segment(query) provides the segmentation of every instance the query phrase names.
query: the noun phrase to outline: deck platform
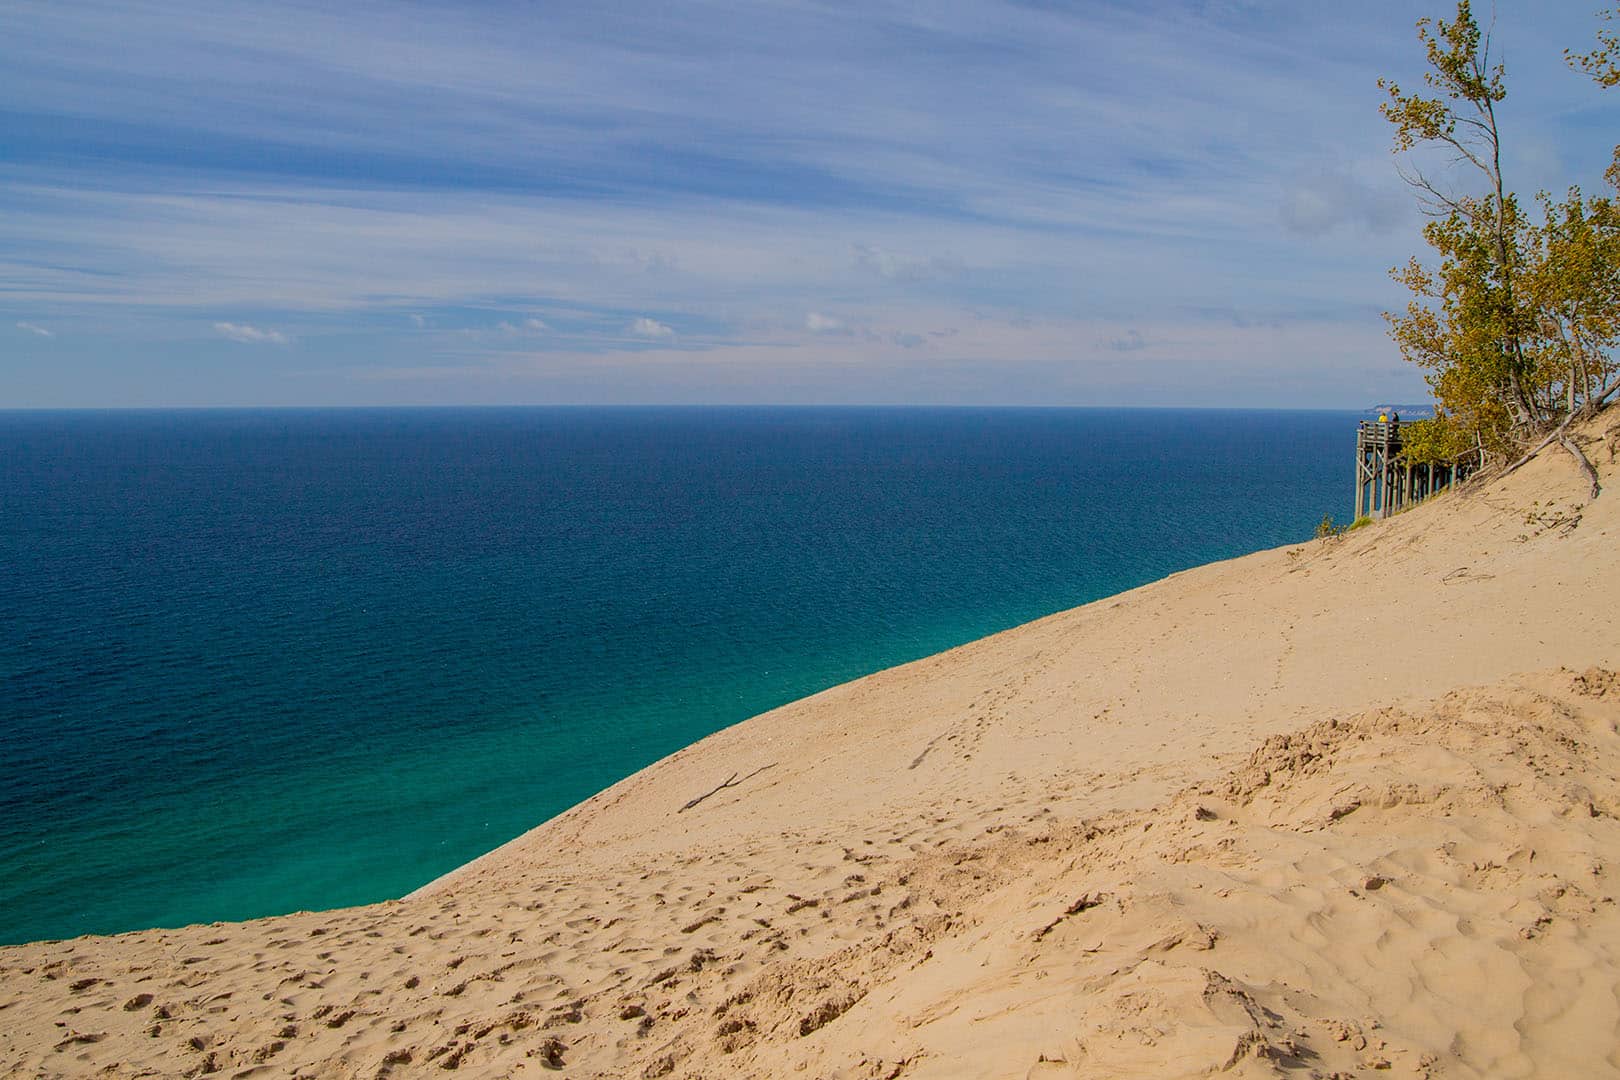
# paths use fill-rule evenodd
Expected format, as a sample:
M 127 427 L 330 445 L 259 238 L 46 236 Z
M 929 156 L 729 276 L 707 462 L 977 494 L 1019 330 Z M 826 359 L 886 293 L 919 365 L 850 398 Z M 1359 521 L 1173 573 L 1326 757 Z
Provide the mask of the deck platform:
M 1382 519 L 1408 507 L 1466 477 L 1470 470 L 1460 461 L 1440 463 L 1412 463 L 1404 457 L 1400 421 L 1361 421 L 1357 433 L 1354 520 L 1364 517 Z

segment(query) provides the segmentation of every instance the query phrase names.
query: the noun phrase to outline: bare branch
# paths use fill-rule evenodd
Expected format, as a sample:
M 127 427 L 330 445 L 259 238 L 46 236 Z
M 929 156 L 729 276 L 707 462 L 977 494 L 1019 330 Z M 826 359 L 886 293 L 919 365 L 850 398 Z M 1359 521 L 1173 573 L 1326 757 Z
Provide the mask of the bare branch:
M 687 802 L 676 813 L 680 813 L 693 808 L 705 800 L 723 790 L 738 786 L 760 773 L 776 766 L 774 762 L 757 769 L 739 779 L 739 774 L 734 772 L 731 776 L 711 790 Z
M 1458 200 L 1442 191 L 1417 168 L 1413 168 L 1409 171 L 1401 162 L 1396 162 L 1396 172 L 1407 185 L 1425 194 L 1432 205 L 1423 206 L 1424 212 L 1430 216 L 1441 216 L 1449 212 L 1465 212 L 1464 208 Z

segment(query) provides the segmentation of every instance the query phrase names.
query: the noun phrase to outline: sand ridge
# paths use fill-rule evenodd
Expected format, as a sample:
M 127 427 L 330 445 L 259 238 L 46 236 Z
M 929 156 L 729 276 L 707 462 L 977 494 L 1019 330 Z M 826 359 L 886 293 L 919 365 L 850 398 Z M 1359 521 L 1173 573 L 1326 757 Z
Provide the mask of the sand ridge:
M 1611 869 L 1620 857 L 1620 668 L 1614 494 L 1589 503 L 1569 463 L 1553 455 L 1512 476 L 1332 542 L 1312 542 L 1205 567 L 799 701 L 691 746 L 405 900 L 364 908 L 0 949 L 0 1070 L 9 1075 L 425 1076 L 429 1075 L 1062 1077 L 1239 1075 L 1620 1076 L 1620 939 Z M 1605 476 L 1618 440 L 1603 417 L 1582 433 Z

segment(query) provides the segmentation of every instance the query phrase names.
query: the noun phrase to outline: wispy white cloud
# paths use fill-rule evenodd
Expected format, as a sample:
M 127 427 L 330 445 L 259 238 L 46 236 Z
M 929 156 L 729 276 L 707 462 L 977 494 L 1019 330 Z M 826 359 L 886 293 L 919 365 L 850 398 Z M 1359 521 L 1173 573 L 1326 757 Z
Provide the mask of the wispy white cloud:
M 547 332 L 550 328 L 547 323 L 537 318 L 530 317 L 517 322 L 502 321 L 497 324 L 497 331 L 508 337 L 513 337 Z
M 408 317 L 413 326 L 418 329 L 424 329 L 428 325 L 428 321 L 426 317 L 419 313 L 410 313 Z
M 243 344 L 262 344 L 285 345 L 290 344 L 290 339 L 281 332 L 271 329 L 264 329 L 250 325 L 227 322 L 215 322 L 212 327 L 217 333 L 231 341 Z
M 56 336 L 54 332 L 36 324 L 24 321 L 20 321 L 16 323 L 17 329 L 40 337 L 49 338 L 53 338 Z
M 954 311 L 917 309 L 899 313 L 892 323 L 878 316 L 866 332 L 820 338 L 808 349 L 805 338 L 717 343 L 699 350 L 662 345 L 609 353 L 571 349 L 504 354 L 475 369 L 415 369 L 409 377 L 456 382 L 475 377 L 508 393 L 554 401 L 557 387 L 571 388 L 610 372 L 615 377 L 597 400 L 635 402 L 652 400 L 778 402 L 783 381 L 830 402 L 873 403 L 977 401 L 1031 404 L 1072 401 L 1101 405 L 1139 403 L 1146 398 L 1160 405 L 1208 404 L 1209 372 L 1217 372 L 1230 405 L 1271 401 L 1280 388 L 1308 403 L 1325 404 L 1376 387 L 1373 398 L 1402 386 L 1402 374 L 1382 369 L 1372 378 L 1359 362 L 1382 338 L 1382 328 L 1315 321 L 1240 325 L 1232 320 L 1189 319 L 1140 326 L 1143 348 L 1122 354 L 1106 344 L 1126 333 L 1116 323 L 1087 319 L 1009 320 L 989 317 L 960 320 Z M 1162 384 L 1176 384 L 1178 391 L 1155 391 Z
M 838 332 L 847 329 L 844 321 L 835 317 L 812 311 L 807 314 L 805 320 L 805 328 L 812 333 L 821 334 Z
M 674 336 L 675 332 L 671 327 L 654 319 L 642 316 L 634 319 L 629 325 L 628 329 L 631 334 L 640 337 L 652 339 L 670 338 Z

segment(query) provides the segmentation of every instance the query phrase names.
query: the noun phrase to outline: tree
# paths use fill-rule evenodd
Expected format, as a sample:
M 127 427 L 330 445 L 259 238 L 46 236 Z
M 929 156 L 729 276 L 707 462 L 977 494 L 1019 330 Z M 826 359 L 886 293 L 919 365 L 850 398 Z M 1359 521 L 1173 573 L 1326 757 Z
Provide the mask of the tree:
M 1475 175 L 1484 193 L 1454 193 L 1411 164 L 1401 168 L 1430 217 L 1422 236 L 1440 260 L 1432 268 L 1415 259 L 1391 272 L 1414 296 L 1403 313 L 1385 313 L 1402 356 L 1424 368 L 1437 402 L 1437 419 L 1421 433 L 1428 453 L 1464 448 L 1484 457 L 1512 454 L 1548 429 L 1577 458 L 1597 491 L 1596 473 L 1565 431 L 1570 421 L 1600 404 L 1616 387 L 1614 349 L 1620 342 L 1620 210 L 1612 197 L 1586 197 L 1573 186 L 1560 202 L 1539 193 L 1540 223 L 1531 221 L 1504 180 L 1497 110 L 1507 95 L 1504 68 L 1491 60 L 1489 36 L 1481 33 L 1467 0 L 1459 0 L 1455 20 L 1420 20 L 1417 32 L 1427 54 L 1426 92 L 1408 93 L 1391 80 L 1378 81 L 1388 97 L 1380 110 L 1395 128 L 1395 150 L 1406 157 L 1423 146 L 1445 150 L 1452 163 Z M 1600 49 L 1568 60 L 1607 87 L 1620 83 L 1620 37 L 1600 31 Z M 1620 186 L 1619 146 L 1608 179 Z
M 1436 296 L 1456 319 L 1465 315 L 1483 322 L 1454 325 L 1465 336 L 1465 362 L 1483 365 L 1476 375 L 1488 374 L 1492 393 L 1519 424 L 1535 419 L 1525 385 L 1527 369 L 1521 337 L 1524 318 L 1518 308 L 1516 230 L 1519 223 L 1518 209 L 1504 182 L 1496 106 L 1506 98 L 1503 66 L 1490 60 L 1489 43 L 1474 20 L 1468 0 L 1459 0 L 1454 21 L 1422 19 L 1417 25 L 1430 68 L 1423 80 L 1435 96 L 1407 93 L 1391 80 L 1378 80 L 1389 97 L 1380 110 L 1395 127 L 1396 152 L 1410 152 L 1420 144 L 1437 144 L 1450 150 L 1454 162 L 1474 167 L 1486 182 L 1488 193 L 1483 197 L 1452 195 L 1414 166 L 1402 175 L 1422 193 L 1427 210 L 1438 219 L 1425 228 L 1425 238 L 1449 261 L 1466 261 L 1467 274 L 1460 279 L 1449 264 L 1435 281 L 1444 291 Z M 1421 283 L 1409 269 L 1396 273 L 1410 285 Z
M 1536 255 L 1526 274 L 1526 297 L 1537 318 L 1537 369 L 1533 382 L 1546 395 L 1540 406 L 1548 412 L 1572 416 L 1612 382 L 1616 367 L 1611 354 L 1620 340 L 1620 214 L 1613 200 L 1607 197 L 1583 198 L 1579 187 L 1571 187 L 1563 201 L 1555 203 L 1545 192 L 1538 196 L 1544 223 L 1535 231 Z
M 1440 426 L 1460 428 L 1459 432 L 1436 437 L 1437 443 L 1466 446 L 1483 455 L 1511 453 L 1518 418 L 1531 408 L 1522 386 L 1522 362 L 1505 343 L 1519 344 L 1524 318 L 1504 274 L 1496 238 L 1476 226 L 1482 213 L 1469 202 L 1426 224 L 1423 237 L 1441 257 L 1438 268 L 1428 268 L 1415 258 L 1393 275 L 1415 295 L 1403 315 L 1386 314 L 1393 337 L 1406 359 L 1423 367 L 1439 408 Z M 1515 202 L 1505 208 L 1510 258 L 1519 256 L 1519 216 Z

